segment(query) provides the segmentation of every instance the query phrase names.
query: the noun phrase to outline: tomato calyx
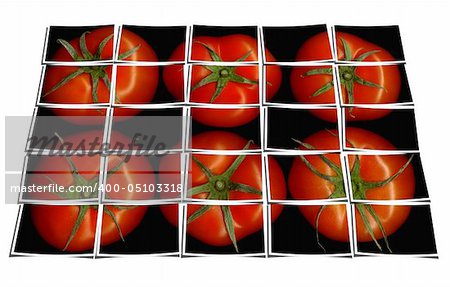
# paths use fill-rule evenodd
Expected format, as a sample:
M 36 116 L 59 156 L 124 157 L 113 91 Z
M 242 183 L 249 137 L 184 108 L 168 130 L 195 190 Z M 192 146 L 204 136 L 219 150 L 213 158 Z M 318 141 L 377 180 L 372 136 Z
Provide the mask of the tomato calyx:
M 355 154 L 355 160 L 352 168 L 350 171 L 351 187 L 353 199 L 358 200 L 367 200 L 366 193 L 369 190 L 383 187 L 390 183 L 403 173 L 413 159 L 414 155 L 411 155 L 407 161 L 397 172 L 386 179 L 381 181 L 366 181 L 361 176 L 361 172 L 360 156 Z M 329 195 L 327 199 L 340 198 L 346 197 L 343 174 L 339 167 L 325 156 L 323 155 L 319 155 L 320 159 L 336 173 L 336 175 L 332 176 L 324 174 L 319 171 L 307 160 L 305 156 L 300 155 L 300 158 L 310 171 L 333 184 L 335 188 L 333 192 Z M 363 203 L 356 203 L 355 206 L 362 219 L 364 226 L 378 249 L 382 252 L 383 248 L 382 247 L 376 238 L 374 231 L 370 224 L 369 220 L 370 216 L 376 223 L 382 234 L 385 245 L 389 253 L 392 253 L 386 233 L 382 223 L 372 205 Z M 316 240 L 320 248 L 326 253 L 326 249 L 321 245 L 319 235 L 319 222 L 321 214 L 327 206 L 322 204 L 317 214 L 315 222 L 316 236 Z M 313 150 L 316 148 L 309 144 L 294 139 L 294 141 L 298 143 L 303 147 L 309 150 Z
M 86 74 L 90 75 L 92 88 L 92 99 L 93 103 L 98 103 L 98 89 L 99 81 L 102 80 L 109 92 L 111 89 L 111 83 L 105 66 L 89 66 L 85 67 L 81 67 L 65 77 L 41 97 L 44 98 L 77 77 L 82 74 Z M 57 43 L 61 44 L 74 61 L 98 61 L 102 60 L 101 55 L 105 47 L 115 34 L 112 34 L 103 39 L 97 48 L 96 53 L 91 53 L 87 47 L 86 42 L 86 35 L 90 33 L 89 31 L 85 31 L 80 38 L 79 43 L 81 54 L 80 56 L 77 51 L 69 42 L 63 39 L 58 39 Z M 119 55 L 118 58 L 120 60 L 124 59 L 134 54 L 141 46 L 140 44 Z M 120 101 L 116 96 L 116 102 L 120 103 Z
M 249 185 L 232 181 L 231 178 L 244 160 L 247 155 L 239 155 L 228 168 L 226 171 L 218 175 L 214 174 L 200 161 L 195 156 L 191 156 L 193 161 L 201 170 L 206 175 L 208 182 L 204 184 L 190 188 L 187 192 L 187 196 L 190 197 L 200 194 L 207 193 L 207 200 L 229 200 L 231 192 L 241 192 L 258 195 L 262 195 L 261 191 Z M 231 214 L 230 206 L 222 204 L 221 209 L 226 229 L 232 243 L 236 251 L 239 252 L 236 239 L 232 213 Z M 213 205 L 203 205 L 193 213 L 190 216 L 187 221 L 188 224 L 205 214 Z M 246 145 L 243 150 L 248 150 L 252 142 L 251 140 Z
M 64 156 L 69 166 L 72 177 L 72 182 L 71 186 L 75 187 L 73 190 L 76 190 L 76 187 L 89 187 L 88 192 L 82 192 L 81 194 L 83 199 L 92 198 L 96 198 L 98 195 L 98 184 L 99 180 L 98 177 L 88 180 L 82 176 L 76 167 L 70 156 Z M 79 208 L 76 220 L 70 234 L 62 251 L 66 251 L 81 225 L 85 216 L 90 209 L 98 210 L 98 206 L 94 205 L 80 205 Z M 110 216 L 116 226 L 120 237 L 122 241 L 125 241 L 116 217 L 111 209 L 105 205 L 103 212 Z M 79 193 L 68 190 L 66 187 L 63 192 L 57 192 L 59 197 L 67 199 L 79 199 Z M 125 158 L 107 172 L 107 178 L 116 173 L 122 166 L 125 162 Z M 134 208 L 133 206 L 115 205 L 113 208 L 120 210 Z M 57 185 L 57 183 L 50 177 L 44 174 L 44 176 L 51 184 Z M 63 147 L 65 143 L 59 134 L 54 134 L 58 139 Z M 65 151 L 64 147 L 61 151 Z
M 212 104 L 221 93 L 225 87 L 229 82 L 233 82 L 241 84 L 255 85 L 259 82 L 244 77 L 236 73 L 236 67 L 228 66 L 210 66 L 206 65 L 201 67 L 203 67 L 211 72 L 209 75 L 202 79 L 198 82 L 192 87 L 192 91 L 211 83 L 216 83 L 216 88 L 214 93 L 210 100 Z M 204 43 L 197 41 L 195 42 L 199 44 L 206 48 L 211 58 L 215 62 L 220 62 L 223 60 L 221 58 L 211 47 Z M 235 61 L 237 62 L 242 62 L 252 53 L 252 49 L 240 58 Z
M 354 88 L 355 84 L 357 84 L 365 86 L 379 89 L 386 90 L 382 85 L 369 81 L 360 77 L 356 73 L 358 66 L 339 66 L 338 69 L 340 83 L 343 85 L 347 94 L 348 104 L 354 104 Z M 352 53 L 348 44 L 343 38 L 340 38 L 344 48 L 344 61 L 352 61 L 361 62 L 371 55 L 380 52 L 380 50 L 373 50 L 366 52 L 355 58 Z M 333 76 L 333 70 L 330 66 L 330 68 L 320 68 L 309 70 L 300 77 L 305 77 L 315 75 L 326 75 Z M 327 83 L 314 92 L 310 97 L 316 97 L 328 91 L 334 87 L 334 81 L 333 79 Z M 349 107 L 350 116 L 355 117 L 350 112 L 354 109 Z

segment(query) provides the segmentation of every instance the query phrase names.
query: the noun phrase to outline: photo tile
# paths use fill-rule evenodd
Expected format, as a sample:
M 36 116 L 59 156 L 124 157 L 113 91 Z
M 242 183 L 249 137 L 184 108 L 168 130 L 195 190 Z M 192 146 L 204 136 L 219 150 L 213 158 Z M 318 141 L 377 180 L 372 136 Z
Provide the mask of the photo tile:
M 332 50 L 330 44 L 331 37 L 328 33 L 327 25 L 323 24 L 318 25 L 300 26 L 272 27 L 262 27 L 265 51 L 265 62 L 286 62 L 309 61 L 324 61 L 333 59 Z
M 194 25 L 192 31 L 192 35 L 189 60 L 199 62 L 257 62 L 260 54 L 258 40 L 258 30 L 257 26 L 214 26 Z M 244 43 L 245 50 L 236 50 L 236 43 Z
M 84 219 L 74 237 L 69 241 L 68 239 L 76 223 L 76 218 L 83 206 L 73 205 L 31 205 L 26 204 L 20 207 L 19 216 L 19 220 L 17 224 L 11 255 L 51 255 L 83 257 L 93 257 L 97 217 L 98 212 L 95 207 L 84 206 L 87 210 Z
M 349 107 L 343 108 L 344 117 L 345 149 L 350 150 L 388 150 L 392 151 L 399 150 L 403 150 L 407 151 L 419 149 L 418 145 L 417 134 L 414 111 L 412 108 L 396 109 Z
M 291 109 L 275 107 L 269 107 L 267 110 L 267 148 L 272 149 L 282 149 L 291 150 L 302 149 L 312 151 L 312 150 L 327 151 L 339 151 L 339 136 L 337 120 L 337 108 L 296 109 Z M 325 141 L 321 139 L 324 135 L 328 139 Z M 287 125 L 285 123 L 293 123 Z
M 347 179 L 342 167 L 341 156 L 339 153 L 326 153 L 324 154 L 296 155 L 290 154 L 268 154 L 266 163 L 268 172 L 267 181 L 269 195 L 269 201 L 308 201 L 317 200 L 330 201 L 347 200 L 347 198 L 344 181 Z M 286 192 L 282 193 L 283 185 Z
M 334 28 L 334 44 L 337 49 L 337 61 L 349 61 L 356 62 L 363 61 L 368 62 L 405 61 L 399 29 L 399 26 L 346 26 L 336 25 Z M 352 53 L 349 55 L 345 55 L 343 39 L 346 44 Z
M 169 150 L 182 149 L 183 117 L 183 108 L 177 108 L 149 109 L 125 108 L 116 108 L 112 109 L 111 129 L 109 140 L 110 145 L 109 147 L 110 151 L 155 151 L 156 153 Z M 160 124 L 164 121 L 164 125 Z
M 79 202 L 83 201 L 98 202 L 99 194 L 99 190 L 101 185 L 102 164 L 101 156 L 97 153 L 92 154 L 74 155 L 60 154 L 62 155 L 28 155 L 25 160 L 24 171 L 22 177 L 22 184 L 26 191 L 22 190 L 19 198 L 19 202 L 24 203 L 48 203 Z
M 39 95 L 38 104 L 79 105 L 109 105 L 111 94 L 112 65 L 78 66 L 46 65 L 43 72 L 42 84 Z
M 345 155 L 346 166 L 346 173 L 352 183 L 348 185 L 350 192 L 352 202 L 378 201 L 393 200 L 427 200 L 429 197 L 419 153 L 399 154 L 349 154 Z M 360 184 L 352 184 L 357 182 Z
M 267 155 L 263 154 L 264 160 L 265 183 L 267 191 L 267 198 L 269 202 L 272 200 L 289 200 L 290 196 L 287 185 L 287 181 L 286 170 L 289 169 L 288 163 L 284 160 L 283 156 Z
M 258 65 L 223 66 L 209 65 L 200 65 L 196 64 L 191 66 L 189 73 L 190 84 L 189 95 L 189 103 L 219 104 L 258 104 L 260 99 L 259 90 L 259 79 L 260 73 Z M 274 82 L 279 81 L 280 74 L 271 74 L 270 77 Z M 174 81 L 173 76 L 171 81 Z
M 105 141 L 104 142 L 106 116 L 108 112 L 108 108 L 67 108 L 45 107 L 41 106 L 35 108 L 32 125 L 30 129 L 26 150 L 39 152 L 50 151 L 61 151 L 65 150 L 74 153 L 82 153 L 102 151 L 104 147 Z
M 123 203 L 127 202 L 131 203 L 152 201 L 156 203 L 166 200 L 174 200 L 181 199 L 182 191 L 182 174 L 184 171 L 182 167 L 184 160 L 182 153 L 170 153 L 151 155 L 143 153 L 144 154 L 130 154 L 122 155 L 110 154 L 106 156 L 106 160 L 104 184 L 102 192 L 104 203 L 114 202 L 115 203 Z
M 252 202 L 262 202 L 265 191 L 263 184 L 263 168 L 262 155 L 259 153 L 243 154 L 219 154 L 191 153 L 188 158 L 187 169 L 186 200 L 202 202 L 209 201 L 220 201 L 241 202 L 245 201 Z M 280 191 L 285 193 L 285 189 Z
M 114 106 L 131 105 L 175 104 L 184 102 L 184 65 L 178 65 L 154 66 L 117 65 L 117 69 L 115 85 Z
M 340 88 L 341 102 L 345 105 L 388 104 L 412 104 L 413 102 L 404 64 L 378 65 L 337 65 L 337 70 L 339 75 L 338 84 Z
M 120 29 L 119 60 L 128 61 L 168 62 L 185 62 L 185 45 L 187 30 L 187 26 L 146 26 L 124 25 Z M 127 51 L 133 49 L 138 46 L 138 48 L 133 56 L 120 59 L 120 55 Z
M 352 253 L 346 213 L 346 203 L 334 205 L 290 205 L 270 204 L 269 208 L 272 218 L 270 236 L 271 252 L 269 256 L 274 254 L 281 255 L 332 255 L 351 256 Z M 322 208 L 318 223 L 316 220 L 317 215 Z
M 186 211 L 183 220 L 186 228 L 184 230 L 184 255 L 192 255 L 196 256 L 209 255 L 214 255 L 263 256 L 265 252 L 264 238 L 265 234 L 264 229 L 263 208 L 263 204 L 229 205 L 205 205 L 187 204 Z M 230 229 L 234 230 L 235 238 L 235 245 L 230 238 L 229 232 L 224 221 L 224 212 L 231 215 L 233 225 Z M 201 215 L 192 219 L 195 212 L 200 209 L 206 209 L 205 206 L 209 208 Z M 216 221 L 219 224 L 211 224 Z
M 356 220 L 356 224 L 354 228 L 362 230 L 359 232 L 355 232 L 357 240 L 356 249 L 356 255 L 377 255 L 381 254 L 388 255 L 398 255 L 437 256 L 437 252 L 430 208 L 429 204 L 401 205 L 370 205 L 364 204 L 359 208 L 355 205 L 352 206 Z M 359 209 L 367 210 L 367 206 L 372 206 L 372 209 L 379 219 L 382 226 L 385 232 L 386 238 L 384 238 L 379 226 L 372 215 L 368 215 L 371 228 L 378 244 L 372 239 L 363 223 Z
M 334 86 L 334 78 L 333 65 L 325 65 L 303 66 L 283 66 L 265 65 L 266 84 L 265 89 L 265 99 L 266 103 L 286 104 L 336 105 L 336 92 Z M 278 90 L 275 89 L 268 77 L 275 78 L 271 69 L 276 68 L 281 70 L 281 84 Z
M 191 107 L 190 114 L 192 118 L 191 126 L 190 130 L 192 135 L 190 146 L 193 150 L 232 150 L 241 151 L 250 140 L 253 144 L 247 149 L 252 150 L 261 149 L 261 126 L 260 109 L 256 107 L 226 108 L 195 107 Z
M 102 25 L 98 26 L 49 26 L 46 42 L 46 47 L 44 50 L 44 63 L 49 62 L 72 62 L 111 61 L 113 57 L 115 38 L 115 29 L 114 25 Z
M 104 212 L 102 220 L 102 237 L 100 241 L 99 253 L 98 257 L 107 256 L 149 255 L 175 255 L 179 253 L 178 208 L 178 204 L 170 204 L 166 205 L 153 205 L 149 206 L 143 205 L 130 205 L 124 206 L 104 205 L 104 209 L 110 210 L 112 212 Z M 117 226 L 111 218 L 112 215 L 115 215 L 123 237 L 122 240 Z

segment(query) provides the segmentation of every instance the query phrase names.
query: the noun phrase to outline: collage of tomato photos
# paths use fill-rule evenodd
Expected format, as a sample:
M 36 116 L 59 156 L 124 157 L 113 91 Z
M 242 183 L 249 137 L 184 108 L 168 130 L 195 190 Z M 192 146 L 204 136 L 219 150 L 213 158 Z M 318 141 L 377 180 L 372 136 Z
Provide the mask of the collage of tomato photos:
M 408 256 L 438 258 L 430 205 L 417 137 L 413 97 L 409 85 L 399 26 L 345 26 L 320 24 L 305 26 L 149 26 L 113 25 L 68 27 L 51 25 L 45 32 L 41 77 L 31 124 L 21 178 L 18 215 L 10 256 L 56 256 L 93 258 L 139 256 L 163 256 L 184 257 L 229 255 L 262 257 L 299 256 L 359 257 L 364 256 Z

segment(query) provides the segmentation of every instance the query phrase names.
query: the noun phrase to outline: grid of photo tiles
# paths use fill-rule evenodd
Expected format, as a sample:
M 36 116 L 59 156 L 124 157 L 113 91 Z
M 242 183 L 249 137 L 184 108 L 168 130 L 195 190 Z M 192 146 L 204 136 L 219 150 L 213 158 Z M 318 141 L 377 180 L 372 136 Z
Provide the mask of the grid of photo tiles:
M 48 27 L 45 40 L 41 80 L 30 135 L 56 139 L 52 148 L 72 153 L 52 155 L 50 147 L 29 143 L 21 184 L 86 188 L 92 192 L 21 194 L 19 214 L 10 255 L 89 257 L 146 256 L 207 256 L 224 255 L 270 257 L 279 256 L 406 256 L 437 257 L 429 200 L 418 146 L 413 102 L 407 79 L 405 60 L 398 26 L 359 27 L 318 25 L 287 27 L 245 26 L 151 26 L 108 25 L 84 27 Z

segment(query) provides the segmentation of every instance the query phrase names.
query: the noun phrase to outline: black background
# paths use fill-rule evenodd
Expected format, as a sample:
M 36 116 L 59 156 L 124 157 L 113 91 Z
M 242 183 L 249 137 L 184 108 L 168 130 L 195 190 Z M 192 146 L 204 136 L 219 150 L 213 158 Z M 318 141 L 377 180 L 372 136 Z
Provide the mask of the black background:
M 296 149 L 300 145 L 291 139 L 302 140 L 316 132 L 326 129 L 331 129 L 329 130 L 337 129 L 337 123 L 330 123 L 322 120 L 312 115 L 305 109 L 294 109 L 272 108 L 272 107 L 268 109 L 268 124 L 267 128 L 268 134 L 267 133 L 268 138 L 267 145 L 271 148 L 279 148 Z
M 149 26 L 143 26 L 123 25 L 123 29 L 124 28 L 138 35 L 146 41 L 153 49 L 157 55 L 159 62 L 169 61 L 169 59 L 174 50 L 182 43 L 185 42 L 187 26 L 167 26 L 163 27 Z
M 284 205 L 282 213 L 276 221 L 272 223 L 272 252 L 302 254 L 323 254 L 344 253 L 350 253 L 350 247 L 349 243 L 343 243 L 326 238 L 325 236 L 319 235 L 320 242 L 326 250 L 326 253 L 323 251 L 317 243 L 315 230 L 303 216 L 300 212 L 297 206 L 288 205 Z
M 320 25 L 301 26 L 291 27 L 263 27 L 264 41 L 265 48 L 269 50 L 278 62 L 291 62 L 296 61 L 295 58 L 298 50 L 305 41 L 317 34 L 323 32 L 327 32 L 327 27 L 324 23 Z M 323 43 L 328 45 L 330 43 Z M 331 38 L 330 34 L 328 38 Z

